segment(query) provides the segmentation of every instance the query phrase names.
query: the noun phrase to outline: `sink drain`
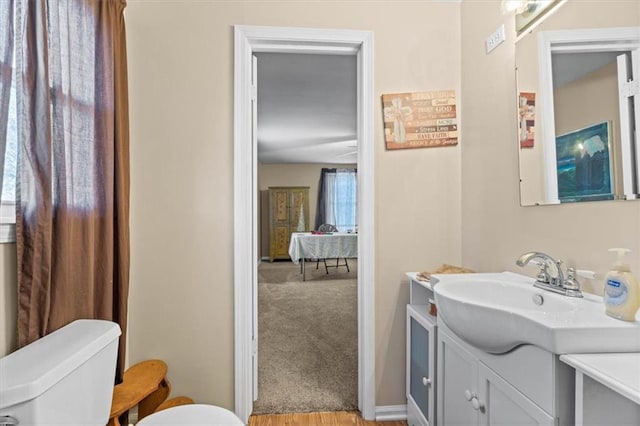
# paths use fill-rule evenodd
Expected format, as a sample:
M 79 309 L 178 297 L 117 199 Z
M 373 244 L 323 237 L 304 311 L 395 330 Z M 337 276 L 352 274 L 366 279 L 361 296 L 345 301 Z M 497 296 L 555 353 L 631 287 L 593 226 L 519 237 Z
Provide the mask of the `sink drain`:
M 538 294 L 534 294 L 532 297 L 532 299 L 533 303 L 539 306 L 543 305 L 544 301 L 544 299 L 542 295 Z

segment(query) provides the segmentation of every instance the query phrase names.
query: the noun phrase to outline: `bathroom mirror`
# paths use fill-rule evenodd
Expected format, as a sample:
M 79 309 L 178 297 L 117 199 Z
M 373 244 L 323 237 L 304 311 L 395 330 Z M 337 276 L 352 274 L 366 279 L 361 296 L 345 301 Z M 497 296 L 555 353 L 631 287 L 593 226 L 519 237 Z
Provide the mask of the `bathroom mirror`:
M 517 85 L 516 111 L 517 115 L 521 205 L 526 206 L 609 200 L 626 200 L 640 198 L 640 152 L 636 147 L 635 129 L 640 117 L 639 96 L 633 96 L 639 84 L 626 82 L 639 75 L 638 56 L 635 52 L 640 48 L 640 2 L 616 1 L 584 2 L 568 1 L 533 29 L 520 37 L 515 46 Z

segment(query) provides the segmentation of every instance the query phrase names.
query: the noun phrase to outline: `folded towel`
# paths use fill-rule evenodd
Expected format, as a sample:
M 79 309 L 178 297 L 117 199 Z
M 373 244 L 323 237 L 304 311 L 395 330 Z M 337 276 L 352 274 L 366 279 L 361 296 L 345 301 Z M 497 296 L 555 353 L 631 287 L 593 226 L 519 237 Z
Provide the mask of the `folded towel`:
M 446 264 L 444 264 L 433 271 L 427 271 L 419 272 L 416 276 L 418 280 L 423 281 L 430 281 L 431 275 L 436 274 L 451 274 L 468 273 L 472 273 L 476 271 L 464 267 Z

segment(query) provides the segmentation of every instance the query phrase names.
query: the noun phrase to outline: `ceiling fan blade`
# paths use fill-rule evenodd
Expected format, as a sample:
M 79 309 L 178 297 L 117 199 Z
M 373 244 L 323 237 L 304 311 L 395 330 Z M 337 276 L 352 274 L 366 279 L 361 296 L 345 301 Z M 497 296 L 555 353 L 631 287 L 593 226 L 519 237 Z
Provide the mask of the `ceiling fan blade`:
M 352 151 L 340 154 L 335 156 L 337 158 L 345 157 L 348 156 L 355 154 L 357 154 L 358 151 L 356 150 L 354 151 Z

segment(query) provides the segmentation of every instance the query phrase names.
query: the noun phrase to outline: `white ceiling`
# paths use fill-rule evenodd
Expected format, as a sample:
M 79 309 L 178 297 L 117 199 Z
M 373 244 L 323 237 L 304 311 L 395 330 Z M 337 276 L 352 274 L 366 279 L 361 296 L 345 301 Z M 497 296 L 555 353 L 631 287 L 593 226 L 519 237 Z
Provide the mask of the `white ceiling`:
M 278 53 L 258 53 L 258 118 L 257 122 L 258 160 L 263 163 L 357 163 L 356 125 L 357 121 L 357 64 L 355 56 Z
M 552 63 L 553 83 L 554 89 L 558 88 L 577 80 L 605 66 L 616 62 L 618 56 L 624 53 L 624 51 L 614 51 L 610 52 L 598 52 L 556 53 L 552 54 Z

